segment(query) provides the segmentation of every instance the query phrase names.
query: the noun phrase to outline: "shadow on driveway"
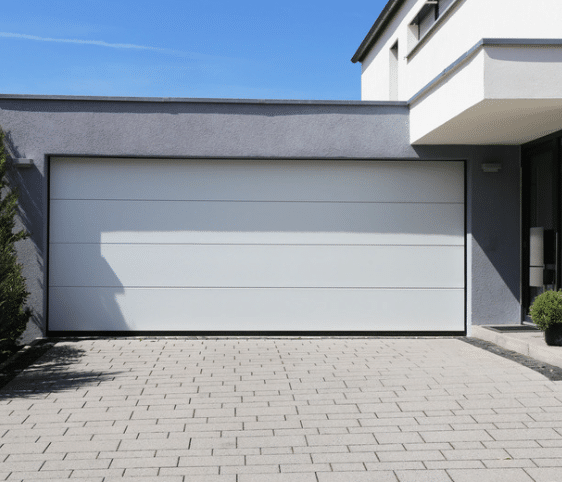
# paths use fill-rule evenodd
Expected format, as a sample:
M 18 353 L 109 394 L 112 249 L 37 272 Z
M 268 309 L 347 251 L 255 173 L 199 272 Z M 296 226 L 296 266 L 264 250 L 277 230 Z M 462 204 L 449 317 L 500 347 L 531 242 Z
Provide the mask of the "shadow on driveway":
M 2 368 L 0 375 L 0 400 L 8 398 L 34 396 L 62 391 L 73 390 L 86 386 L 93 386 L 112 378 L 120 372 L 106 373 L 90 369 L 80 364 L 80 360 L 85 352 L 83 349 L 75 347 L 67 343 L 60 345 L 59 341 L 47 340 L 41 340 L 36 344 L 19 353 Z

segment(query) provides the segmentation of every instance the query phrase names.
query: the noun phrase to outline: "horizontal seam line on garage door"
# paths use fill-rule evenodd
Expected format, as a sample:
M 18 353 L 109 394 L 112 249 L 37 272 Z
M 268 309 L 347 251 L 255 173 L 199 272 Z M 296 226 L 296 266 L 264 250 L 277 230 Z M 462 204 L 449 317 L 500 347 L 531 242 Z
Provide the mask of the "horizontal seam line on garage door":
M 179 246 L 312 246 L 320 246 L 363 247 L 449 247 L 457 247 L 462 248 L 464 244 L 379 244 L 331 243 L 327 244 L 323 243 L 170 243 L 160 242 L 156 243 L 144 242 L 106 242 L 102 243 L 76 242 L 51 242 L 50 245 L 91 245 L 96 246 L 119 245 L 130 246 L 134 245 Z
M 62 285 L 49 285 L 50 288 L 81 288 L 88 289 L 92 288 L 121 289 L 125 288 L 130 289 L 231 289 L 235 290 L 242 289 L 302 289 L 306 290 L 313 289 L 323 289 L 340 290 L 344 289 L 363 290 L 464 290 L 464 287 L 362 287 L 348 286 L 344 287 L 328 286 L 330 287 L 320 286 L 305 287 L 299 286 L 294 287 L 278 286 L 270 286 L 266 287 L 260 286 L 246 286 L 242 287 L 224 286 L 132 286 L 122 285 L 84 286 Z
M 222 200 L 181 199 L 135 199 L 113 198 L 50 198 L 51 201 L 114 201 L 137 202 L 172 202 L 225 203 L 315 203 L 338 204 L 446 204 L 454 204 L 463 205 L 464 201 L 353 201 L 309 200 Z

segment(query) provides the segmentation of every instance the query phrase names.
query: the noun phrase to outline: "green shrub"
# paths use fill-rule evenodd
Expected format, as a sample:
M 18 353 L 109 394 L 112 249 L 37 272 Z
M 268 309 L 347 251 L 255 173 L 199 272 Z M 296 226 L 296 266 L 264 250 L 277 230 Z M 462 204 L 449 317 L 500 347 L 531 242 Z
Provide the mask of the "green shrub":
M 551 325 L 557 323 L 562 323 L 562 290 L 557 291 L 546 291 L 536 297 L 530 309 L 530 315 L 532 320 L 540 329 L 544 331 Z
M 31 309 L 24 307 L 29 294 L 26 289 L 25 280 L 22 274 L 22 266 L 18 263 L 16 254 L 15 243 L 27 237 L 28 233 L 23 230 L 15 230 L 15 221 L 17 210 L 17 192 L 9 186 L 7 175 L 7 159 L 3 141 L 4 135 L 0 128 L 0 345 L 13 345 L 25 329 L 31 315 Z

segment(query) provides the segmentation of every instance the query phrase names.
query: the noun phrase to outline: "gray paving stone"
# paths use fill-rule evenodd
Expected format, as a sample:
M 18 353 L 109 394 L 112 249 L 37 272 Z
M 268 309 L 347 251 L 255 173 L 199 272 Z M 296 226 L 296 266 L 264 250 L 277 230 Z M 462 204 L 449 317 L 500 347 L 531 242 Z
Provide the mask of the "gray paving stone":
M 402 430 L 405 425 L 411 425 L 416 428 L 413 430 L 417 430 L 418 425 L 420 425 L 417 418 L 408 416 L 406 417 L 378 417 L 374 416 L 370 417 L 365 416 L 365 414 L 361 414 L 358 420 L 361 426 L 366 427 L 373 427 L 390 426 L 395 427 L 399 426 Z
M 333 419 L 324 418 L 326 419 L 306 420 L 302 420 L 302 427 L 307 428 L 318 428 L 339 427 L 343 427 L 347 428 L 352 427 L 359 427 L 360 425 L 359 421 L 355 418 Z
M 68 479 L 73 471 L 68 470 L 66 471 L 37 472 L 33 471 L 25 472 L 16 471 L 12 472 L 8 478 L 8 480 L 18 480 L 27 481 L 31 479 L 40 480 L 47 480 L 50 482 L 57 480 Z
M 305 464 L 311 463 L 311 456 L 307 454 L 281 454 L 269 455 L 264 454 L 260 455 L 246 455 L 246 465 L 280 465 L 284 464 L 288 465 Z
M 247 407 L 243 404 L 236 409 L 236 416 L 257 416 L 280 415 L 297 414 L 297 407 L 293 405 L 285 405 L 272 407 L 268 406 L 264 407 Z
M 436 442 L 434 443 L 404 443 L 403 445 L 406 450 L 449 450 L 452 448 L 452 444 L 440 442 Z
M 119 451 L 151 450 L 184 449 L 189 448 L 190 438 L 191 437 L 187 436 L 183 438 L 178 437 L 163 439 L 154 439 L 132 440 L 123 440 L 119 445 Z M 109 448 L 104 449 L 109 451 Z
M 337 452 L 335 453 L 312 453 L 312 459 L 313 463 L 331 463 L 329 464 L 338 463 L 355 463 L 378 462 L 380 458 L 373 452 L 350 453 L 348 452 Z
M 237 444 L 236 437 L 231 435 L 227 432 L 228 435 L 221 437 L 193 437 L 189 446 L 190 449 L 229 449 L 236 448 Z
M 282 464 L 278 467 L 280 467 L 281 473 L 288 473 L 311 472 L 324 472 L 328 471 L 328 472 L 332 470 L 329 464 Z
M 280 473 L 280 469 L 278 465 L 267 465 L 257 465 L 235 466 L 224 466 L 220 468 L 220 473 L 223 474 L 271 474 L 275 473 L 276 474 Z
M 425 450 L 423 451 L 399 451 L 377 452 L 377 456 L 382 462 L 405 461 L 425 461 L 423 462 L 434 460 L 444 460 L 444 456 L 440 451 L 430 450 Z
M 366 470 L 365 464 L 357 462 L 353 463 L 334 463 L 330 464 L 333 472 L 360 472 Z M 352 474 L 349 475 L 352 477 Z
M 552 429 L 535 429 L 519 428 L 517 429 L 487 429 L 487 433 L 491 435 L 496 440 L 501 441 L 510 440 L 525 440 L 548 439 L 555 439 L 562 440 L 562 436 L 559 433 Z
M 510 449 L 507 449 L 507 451 L 512 458 L 529 458 L 533 459 L 540 458 L 560 458 L 562 450 L 558 448 L 523 448 L 525 449 L 517 448 Z
M 379 444 L 392 444 L 396 443 L 401 444 L 409 444 L 423 442 L 423 440 L 417 432 L 393 432 L 381 433 L 377 432 L 374 436 Z
M 192 466 L 188 467 L 163 467 L 159 469 L 159 475 L 158 482 L 162 476 L 179 476 L 183 477 L 185 474 L 189 474 L 190 476 L 199 475 L 219 475 L 219 466 Z M 224 466 L 220 468 L 222 469 L 226 468 L 230 466 Z
M 250 448 L 257 447 L 255 448 L 276 447 L 291 447 L 307 445 L 305 436 L 286 436 L 264 437 L 256 437 L 245 436 L 241 437 L 238 437 L 238 447 L 243 448 Z
M 479 482 L 533 482 L 533 480 L 523 469 L 515 468 L 509 468 L 507 469 L 504 468 L 500 469 L 464 469 L 460 470 L 456 469 L 450 469 L 447 472 L 454 482 L 473 482 L 477 480 Z
M 12 462 L 35 461 L 61 460 L 67 455 L 71 454 L 57 453 L 48 454 L 44 453 L 33 454 L 23 453 L 18 453 L 16 454 L 7 454 L 0 456 L 0 461 L 4 462 L 7 461 Z
M 351 453 L 360 452 L 379 452 L 400 451 L 404 451 L 406 450 L 403 444 L 366 444 L 362 445 L 351 445 L 347 447 Z
M 532 460 L 528 459 L 505 459 L 503 460 L 483 460 L 482 462 L 486 468 L 521 468 L 536 467 L 536 464 Z
M 486 467 L 483 462 L 479 460 L 447 460 L 445 461 L 424 461 L 424 465 L 430 470 L 436 470 L 443 469 L 447 470 L 452 469 L 482 469 Z
M 457 410 L 463 408 L 460 402 L 455 400 L 439 401 L 429 401 L 422 399 L 424 400 L 410 401 L 407 402 L 403 401 L 395 401 L 401 410 L 405 412 L 412 411 L 416 411 L 433 412 L 441 410 Z
M 31 443 L 27 442 L 21 443 L 4 442 L 0 440 L 1 445 L 0 448 L 0 455 L 5 454 L 19 454 L 23 453 L 28 454 L 39 453 L 43 453 L 49 444 L 46 442 L 35 442 Z
M 207 466 L 240 465 L 245 465 L 244 456 L 232 456 L 224 455 L 222 456 L 194 456 L 180 457 L 178 465 L 180 467 L 203 466 Z
M 369 434 L 352 434 L 330 435 L 310 435 L 305 438 L 310 446 L 318 445 L 359 445 L 376 443 L 375 436 L 371 433 Z
M 188 423 L 182 424 L 176 424 L 183 429 L 177 432 L 206 432 L 234 430 L 241 430 L 245 427 L 242 421 L 231 421 L 238 419 L 224 420 L 221 422 L 201 422 L 201 420 L 191 419 L 191 420 L 184 421 Z M 160 423 L 155 426 L 154 430 L 160 431 L 162 428 L 167 429 L 168 423 L 164 426 Z M 174 432 L 174 430 L 170 430 L 169 432 Z
M 139 480 L 139 476 L 124 477 L 116 476 L 109 476 L 103 478 L 103 482 L 120 482 L 127 481 L 133 482 Z M 159 475 L 157 478 L 158 482 L 184 482 L 184 475 L 178 476 L 163 476 Z M 74 482 L 74 478 L 70 478 L 71 482 Z M 195 480 L 194 478 L 189 480 Z M 199 480 L 204 480 L 203 478 Z M 212 482 L 211 480 L 207 482 Z M 87 479 L 88 481 L 91 479 Z
M 317 453 L 349 453 L 349 448 L 344 446 L 305 446 L 303 447 L 292 447 L 293 453 L 306 453 L 310 454 Z
M 545 447 L 548 445 L 540 444 L 534 440 L 510 440 L 508 441 L 486 441 L 482 442 L 482 445 L 487 448 L 525 448 L 523 447 L 532 448 L 538 448 Z
M 248 339 L 91 339 L 63 344 L 84 348 L 84 356 L 68 372 L 93 374 L 100 378 L 93 384 L 41 394 L 0 391 L 0 473 L 7 467 L 30 480 L 44 472 L 52 480 L 61 472 L 70 478 L 117 479 L 198 480 L 241 481 L 274 476 L 291 482 L 302 476 L 318 482 L 345 480 L 439 481 L 445 475 L 454 481 L 470 470 L 477 481 L 543 479 L 562 466 L 559 455 L 562 444 L 562 388 L 514 363 L 453 339 L 362 338 Z M 22 387 L 31 379 L 24 373 L 19 382 Z M 45 373 L 45 377 L 61 377 L 56 372 Z M 502 471 L 512 476 L 503 479 Z
M 266 477 L 268 482 L 317 482 L 316 474 L 306 473 L 290 473 L 272 474 L 268 473 Z M 262 482 L 265 476 L 258 474 L 239 474 L 236 482 Z
M 451 482 L 452 480 L 449 476 L 445 470 L 398 470 L 394 472 L 400 482 Z
M 540 446 L 545 447 L 562 447 L 562 439 L 558 438 L 556 439 L 551 439 L 543 440 L 541 439 L 537 441 Z
M 475 423 L 463 424 L 465 423 L 451 423 L 451 428 L 456 431 L 477 430 L 485 430 L 489 432 L 491 430 L 496 430 L 500 428 L 496 424 L 488 423 L 489 424 L 483 423 L 479 424 Z M 523 424 L 520 425 L 524 427 Z
M 172 449 L 168 448 L 164 449 L 160 449 L 155 452 L 157 457 L 163 456 L 184 457 L 209 457 L 215 453 L 220 451 L 222 449 L 191 449 L 187 448 L 176 449 Z M 135 452 L 123 452 L 126 454 L 130 453 L 134 456 Z
M 275 436 L 286 436 L 311 435 L 315 435 L 319 434 L 319 430 L 315 428 L 295 428 L 291 429 L 277 429 L 273 431 Z M 347 428 L 346 431 L 347 434 Z
M 123 477 L 149 477 L 153 478 L 153 479 L 157 477 L 159 472 L 159 468 L 141 468 L 137 469 L 129 468 L 124 471 Z
M 445 442 L 468 441 L 482 441 L 493 440 L 491 436 L 484 430 L 463 430 L 461 431 L 449 430 L 447 431 L 421 431 L 419 432 L 422 438 L 427 442 Z
M 379 462 L 375 463 L 367 462 L 365 464 L 367 471 L 387 471 L 391 470 L 395 471 L 400 470 L 413 470 L 420 471 L 427 470 L 424 463 L 418 461 L 414 462 Z
M 539 467 L 562 467 L 562 458 L 547 458 L 543 459 L 539 458 L 533 458 L 532 461 Z
M 357 405 L 359 409 L 362 414 L 369 413 L 377 414 L 385 412 L 401 412 L 400 407 L 394 402 L 380 403 L 358 403 Z
M 359 407 L 355 404 L 319 404 L 315 403 L 317 404 L 306 406 L 298 406 L 299 414 L 316 413 L 337 414 L 335 413 L 344 414 L 354 414 L 359 412 Z
M 503 449 L 458 449 L 456 450 L 442 450 L 441 452 L 447 460 L 500 460 L 510 458 L 511 456 L 509 452 Z M 525 459 L 530 457 L 521 457 Z
M 348 482 L 352 480 L 355 482 L 397 482 L 397 479 L 393 471 L 378 471 L 373 473 L 365 472 L 355 472 L 351 473 L 341 472 L 321 472 L 317 474 L 318 482 Z

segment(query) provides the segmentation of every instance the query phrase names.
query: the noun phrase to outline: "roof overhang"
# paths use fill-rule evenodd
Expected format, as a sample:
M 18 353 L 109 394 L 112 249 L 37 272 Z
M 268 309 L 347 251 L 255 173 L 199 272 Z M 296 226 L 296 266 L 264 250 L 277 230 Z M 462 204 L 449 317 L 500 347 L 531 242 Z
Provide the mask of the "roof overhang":
M 521 144 L 562 129 L 562 39 L 483 39 L 410 99 L 410 143 L 415 144 Z
M 406 0 L 389 0 L 381 12 L 379 16 L 362 42 L 351 60 L 354 63 L 363 61 L 371 48 L 381 35 L 398 10 L 402 7 Z

